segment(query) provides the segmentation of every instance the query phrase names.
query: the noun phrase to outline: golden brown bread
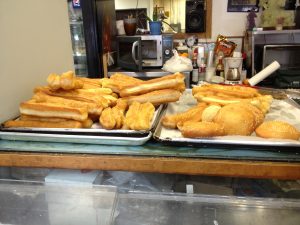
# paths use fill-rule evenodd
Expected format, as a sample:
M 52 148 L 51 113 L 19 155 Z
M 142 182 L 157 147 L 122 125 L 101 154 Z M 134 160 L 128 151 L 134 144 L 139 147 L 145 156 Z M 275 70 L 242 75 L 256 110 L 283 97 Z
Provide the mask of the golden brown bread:
M 153 105 L 157 105 L 166 103 L 170 102 L 174 102 L 178 101 L 181 95 L 181 92 L 178 91 L 173 89 L 162 89 L 164 90 L 159 90 L 136 96 L 132 96 L 121 98 L 127 101 L 129 105 L 136 101 L 137 102 L 144 103 L 149 102 L 153 104 Z
M 47 117 L 40 117 L 36 116 L 28 115 L 21 114 L 19 118 L 19 120 L 24 121 L 33 121 L 48 122 L 52 122 L 50 123 L 57 122 L 61 122 L 59 123 L 63 124 L 63 122 L 75 121 L 73 120 L 65 119 L 65 118 Z M 80 121 L 80 124 L 81 122 L 83 128 L 91 128 L 93 121 L 89 118 L 88 118 L 84 121 Z M 47 127 L 49 127 L 53 124 L 49 124 L 51 125 L 47 125 Z M 76 128 L 75 126 L 74 128 Z
M 114 129 L 116 123 L 116 119 L 115 121 L 114 116 L 112 112 L 112 108 L 110 107 L 106 108 L 105 108 L 102 113 L 99 119 L 99 121 L 101 125 L 104 129 Z
M 42 117 L 51 117 L 62 118 L 71 119 L 79 121 L 85 121 L 88 117 L 88 112 L 86 107 L 80 108 L 76 108 L 60 104 L 46 103 L 40 103 L 33 101 L 35 100 L 31 100 L 26 102 L 21 103 L 19 109 L 20 109 L 20 113 L 26 115 L 30 115 Z
M 125 120 L 125 124 L 124 129 L 139 130 L 149 130 L 150 128 L 152 119 L 154 115 L 155 107 L 150 103 L 149 102 L 145 103 L 133 102 L 129 107 L 129 108 L 126 114 Z
M 223 106 L 229 104 L 242 102 L 247 103 L 254 105 L 258 108 L 265 113 L 268 112 L 273 99 L 271 95 L 261 95 L 256 89 L 249 87 L 229 85 L 206 84 L 198 87 L 194 87 L 192 91 L 194 96 L 197 100 L 199 102 L 216 103 Z
M 57 122 L 44 121 L 28 120 L 11 120 L 4 123 L 4 126 L 8 128 L 17 127 L 27 127 L 46 128 L 83 128 L 83 127 L 82 123 L 78 121 L 72 120 Z
M 53 90 L 57 90 L 61 87 L 60 84 L 60 79 L 59 75 L 52 73 L 51 75 L 50 73 L 47 79 L 48 86 Z
M 124 87 L 120 90 L 120 95 L 121 97 L 134 96 L 143 94 L 157 90 L 168 89 L 175 89 L 175 90 L 179 89 L 179 91 L 183 91 L 185 89 L 185 85 L 184 81 L 185 77 L 182 73 L 177 73 L 173 75 L 169 75 L 159 78 L 157 78 L 149 80 L 137 85 L 133 85 Z
M 176 129 L 178 123 L 183 123 L 187 121 L 192 121 L 196 122 L 201 121 L 202 114 L 203 110 L 207 107 L 207 104 L 205 103 L 199 103 L 199 104 L 191 108 L 184 112 L 176 114 L 171 115 L 167 115 L 162 118 L 162 124 L 164 127 Z
M 112 96 L 108 97 L 110 98 L 106 98 L 103 96 L 109 95 L 113 92 L 109 89 L 105 88 L 105 89 L 101 88 L 95 89 L 80 89 L 65 91 L 67 90 L 58 90 L 54 91 L 50 89 L 47 87 L 36 87 L 34 91 L 35 93 L 40 92 L 46 93 L 48 95 L 65 98 L 68 99 L 85 102 L 98 104 L 96 106 L 101 107 L 105 108 L 115 104 L 115 103 L 117 99 Z
M 127 102 L 121 99 L 120 98 L 117 102 L 116 106 L 112 107 L 114 108 L 109 107 L 103 110 L 103 111 L 99 119 L 99 121 L 103 128 L 108 129 L 121 129 L 124 124 L 125 116 L 125 112 L 127 108 Z
M 223 136 L 226 134 L 223 126 L 220 124 L 212 122 L 200 122 L 188 121 L 181 124 L 178 124 L 178 127 L 184 137 L 191 138 L 211 137 L 216 136 Z
M 77 78 L 77 79 L 82 81 L 83 83 L 83 87 L 81 88 L 86 89 L 93 89 L 100 88 L 102 87 L 100 81 L 100 79 L 94 78 L 78 77 Z
M 103 107 L 96 104 L 97 103 L 90 102 L 86 102 L 69 99 L 48 95 L 42 92 L 36 92 L 32 98 L 33 99 L 37 102 L 43 102 L 57 104 L 61 104 L 72 107 L 77 108 L 77 107 L 80 108 L 86 107 L 88 111 L 89 114 L 94 114 L 100 116 L 103 109 Z
M 255 131 L 257 136 L 265 138 L 271 138 L 286 139 L 299 140 L 300 136 L 300 132 L 293 126 L 286 122 L 280 121 L 267 121 L 263 123 L 258 127 L 257 127 Z
M 114 73 L 110 78 L 106 78 L 100 79 L 101 86 L 104 88 L 110 88 L 113 92 L 120 93 L 120 90 L 126 86 L 134 85 L 138 85 L 144 82 L 144 81 L 127 75 L 120 73 Z
M 212 122 L 214 118 L 217 114 L 218 112 L 221 108 L 221 106 L 217 105 L 210 105 L 204 109 L 201 116 L 201 121 L 206 122 Z
M 192 92 L 193 95 L 196 95 L 198 93 L 213 93 L 216 95 L 220 94 L 221 95 L 234 97 L 243 98 L 251 98 L 260 96 L 260 95 L 257 89 L 249 87 L 242 86 L 228 85 L 209 84 L 205 84 L 205 85 L 193 87 Z
M 251 134 L 255 129 L 258 123 L 256 120 L 256 115 L 247 108 L 238 103 L 234 104 L 230 104 L 223 107 L 219 110 L 217 114 L 214 118 L 213 122 L 217 123 L 223 126 L 224 130 L 227 135 L 242 135 L 246 136 L 251 135 Z
M 79 89 L 83 87 L 83 81 L 77 78 L 73 71 L 69 71 L 60 75 L 60 76 L 56 74 L 50 74 L 47 79 L 48 86 L 49 86 L 51 90 L 57 90 L 61 88 L 61 89 L 68 90 Z

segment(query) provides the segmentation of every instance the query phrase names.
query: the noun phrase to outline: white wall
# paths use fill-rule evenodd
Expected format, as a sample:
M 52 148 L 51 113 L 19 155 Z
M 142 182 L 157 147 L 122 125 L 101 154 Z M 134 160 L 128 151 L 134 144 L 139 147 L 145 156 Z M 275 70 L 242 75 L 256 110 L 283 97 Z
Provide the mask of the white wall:
M 137 7 L 137 1 L 138 1 L 138 8 L 147 8 L 147 14 L 150 15 L 150 1 L 152 0 L 119 0 L 115 0 L 115 8 L 118 9 L 133 9 Z
M 215 40 L 219 34 L 227 36 L 242 36 L 245 30 L 247 23 L 247 13 L 227 12 L 227 0 L 212 0 L 212 36 L 211 40 Z M 115 0 L 115 5 L 117 9 L 136 8 L 136 0 Z M 180 9 L 178 12 L 179 20 L 182 24 L 182 28 L 185 29 L 185 0 L 175 0 L 175 2 L 180 5 Z M 152 2 L 155 0 L 139 0 L 139 7 L 141 8 L 143 7 L 148 9 L 148 15 L 152 16 L 152 8 L 148 7 L 153 7 L 154 3 Z M 167 0 L 165 4 L 166 9 L 169 10 L 169 4 L 166 3 L 171 0 Z
M 212 11 L 212 40 L 216 40 L 216 39 L 219 33 L 220 34 L 227 36 L 241 36 L 243 35 L 246 28 L 247 22 L 247 13 L 231 12 L 227 12 L 227 1 L 223 0 L 213 0 Z
M 61 73 L 68 70 L 73 70 L 72 48 L 71 43 L 70 33 L 68 25 L 68 17 L 67 0 L 25 0 L 0 0 L 0 85 L 0 123 L 10 118 L 10 117 L 18 115 L 18 107 L 19 103 L 30 98 L 34 87 L 40 85 L 45 85 L 47 76 L 51 72 Z

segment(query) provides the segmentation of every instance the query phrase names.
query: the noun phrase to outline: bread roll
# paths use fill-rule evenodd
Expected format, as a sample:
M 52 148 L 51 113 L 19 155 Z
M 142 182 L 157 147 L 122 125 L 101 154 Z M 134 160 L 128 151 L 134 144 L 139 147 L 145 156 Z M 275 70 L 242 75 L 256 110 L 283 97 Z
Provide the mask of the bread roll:
M 255 131 L 256 135 L 260 137 L 267 138 L 290 139 L 295 140 L 299 140 L 300 136 L 300 132 L 293 126 L 288 123 L 281 121 L 269 121 L 262 123 Z

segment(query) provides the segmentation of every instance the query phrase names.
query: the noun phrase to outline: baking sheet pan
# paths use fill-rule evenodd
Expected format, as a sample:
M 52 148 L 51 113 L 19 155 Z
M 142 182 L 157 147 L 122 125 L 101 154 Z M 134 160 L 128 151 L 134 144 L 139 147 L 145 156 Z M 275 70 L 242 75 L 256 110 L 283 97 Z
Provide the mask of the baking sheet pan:
M 153 117 L 150 129 L 145 131 L 125 130 L 120 129 L 112 130 L 108 130 L 101 128 L 100 124 L 98 123 L 93 124 L 92 128 L 88 129 L 54 128 L 4 128 L 2 125 L 0 128 L 0 139 L 10 140 L 27 141 L 49 142 L 72 143 L 94 144 L 115 145 L 125 145 L 132 146 L 141 145 L 148 141 L 152 136 L 153 132 L 158 124 L 160 116 L 162 112 L 166 105 L 160 105 L 156 110 Z
M 0 139 L 10 140 L 15 141 L 25 141 L 46 142 L 69 143 L 91 144 L 114 145 L 122 145 L 133 146 L 142 145 L 149 140 L 152 136 L 152 132 L 149 132 L 146 136 L 136 137 L 112 136 L 106 136 L 84 135 L 78 135 L 62 134 L 40 133 L 35 133 L 13 132 L 8 132 L 2 131 L 0 134 Z
M 1 132 L 22 133 L 27 133 L 36 134 L 34 133 L 43 134 L 41 133 L 48 134 L 52 134 L 75 135 L 79 135 L 86 136 L 84 135 L 91 136 L 89 135 L 96 136 L 111 136 L 134 137 L 143 137 L 148 136 L 149 132 L 154 131 L 159 121 L 159 118 L 161 113 L 163 109 L 167 105 L 160 105 L 155 111 L 151 124 L 151 128 L 148 130 L 144 130 L 140 131 L 132 130 L 119 129 L 111 130 L 103 129 L 99 123 L 94 123 L 90 129 L 78 128 L 28 128 L 24 127 L 16 128 L 5 128 L 2 124 L 0 128 L 0 134 Z
M 159 123 L 153 135 L 154 139 L 158 141 L 166 144 L 190 146 L 204 146 L 208 144 L 219 145 L 235 145 L 258 146 L 274 146 L 285 147 L 300 148 L 300 141 L 291 140 L 283 139 L 268 139 L 256 137 L 254 132 L 251 136 L 236 136 L 238 135 L 230 136 L 215 137 L 203 138 L 184 138 L 181 134 L 179 130 L 165 128 Z M 300 108 L 289 99 L 288 98 L 283 100 L 278 100 L 274 99 L 271 106 L 269 113 L 266 114 L 265 121 L 274 120 L 279 120 L 287 122 L 295 126 L 300 131 Z M 161 118 L 165 115 L 183 112 L 197 103 L 195 99 L 192 96 L 190 90 L 187 90 L 178 102 L 174 103 L 169 103 L 162 115 Z

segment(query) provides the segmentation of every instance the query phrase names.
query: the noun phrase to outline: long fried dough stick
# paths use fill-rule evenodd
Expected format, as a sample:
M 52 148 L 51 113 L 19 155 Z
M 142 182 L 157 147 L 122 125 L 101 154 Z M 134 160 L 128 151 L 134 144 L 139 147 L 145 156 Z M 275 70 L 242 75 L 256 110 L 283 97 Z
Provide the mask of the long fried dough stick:
M 95 114 L 100 116 L 101 113 L 103 109 L 103 107 L 98 105 L 95 103 L 86 102 L 68 99 L 60 97 L 51 96 L 46 94 L 42 92 L 38 92 L 31 98 L 37 101 L 35 102 L 44 102 L 56 104 L 64 104 L 68 106 L 74 107 L 76 108 L 77 107 L 81 108 L 82 107 L 86 107 L 90 115 L 91 114 Z
M 72 120 L 65 121 L 59 122 L 40 121 L 35 121 L 25 120 L 27 121 L 22 120 L 18 120 L 12 121 L 12 120 L 4 123 L 4 126 L 8 128 L 15 127 L 28 127 L 47 128 L 81 128 L 83 127 L 81 122 Z
M 185 76 L 179 73 L 178 74 L 170 75 L 160 78 L 158 78 L 146 81 L 138 85 L 134 85 L 123 88 L 120 92 L 120 96 L 125 97 L 129 96 L 133 96 L 147 93 L 152 91 L 166 89 L 173 89 L 177 90 L 178 88 L 181 89 L 183 84 L 183 87 L 185 87 L 185 83 L 184 82 Z
M 21 103 L 19 108 L 21 113 L 21 114 L 37 116 L 44 117 L 53 117 L 71 119 L 79 121 L 83 121 L 87 119 L 88 117 L 87 107 L 81 108 L 76 108 L 68 106 L 62 104 L 44 103 L 38 103 L 33 100 L 31 100 L 26 102 Z
M 105 108 L 114 103 L 102 96 L 106 94 L 101 95 L 98 93 L 103 93 L 103 91 L 108 93 L 109 91 L 108 92 L 109 89 L 100 90 L 88 89 L 80 89 L 68 91 L 61 90 L 53 91 L 51 90 L 47 87 L 36 87 L 34 91 L 35 93 L 40 91 L 52 96 L 62 97 L 65 98 L 80 101 L 94 103 Z
M 184 112 L 176 114 L 164 116 L 162 120 L 162 125 L 168 128 L 173 128 L 173 129 L 177 128 L 177 124 L 180 123 L 182 123 L 188 121 L 194 121 L 196 122 L 201 121 L 202 115 L 202 113 L 207 106 L 207 104 L 205 103 L 199 103 L 199 104 L 191 108 Z

